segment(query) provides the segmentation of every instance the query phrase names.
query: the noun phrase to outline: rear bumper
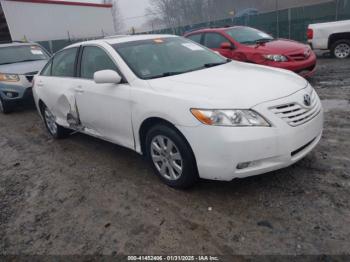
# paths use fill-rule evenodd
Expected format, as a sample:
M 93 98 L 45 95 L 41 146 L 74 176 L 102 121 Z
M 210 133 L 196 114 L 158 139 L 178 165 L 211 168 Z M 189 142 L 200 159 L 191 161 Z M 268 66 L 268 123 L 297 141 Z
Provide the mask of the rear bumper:
M 301 61 L 297 61 L 277 62 L 267 62 L 265 65 L 289 70 L 294 72 L 306 78 L 311 76 L 315 73 L 317 60 L 316 56 L 314 52 L 312 52 L 309 58 L 305 60 Z

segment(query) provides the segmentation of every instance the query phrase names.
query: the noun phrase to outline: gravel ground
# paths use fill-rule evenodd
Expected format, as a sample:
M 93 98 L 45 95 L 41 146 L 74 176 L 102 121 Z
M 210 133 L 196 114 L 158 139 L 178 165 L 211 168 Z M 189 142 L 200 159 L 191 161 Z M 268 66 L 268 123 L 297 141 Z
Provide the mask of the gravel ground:
M 323 100 L 326 112 L 324 137 L 318 147 L 304 159 L 292 167 L 260 176 L 229 182 L 203 181 L 189 191 L 179 191 L 166 187 L 154 175 L 142 157 L 131 151 L 84 135 L 76 134 L 65 140 L 55 141 L 50 138 L 34 109 L 24 109 L 9 115 L 0 115 L 0 254 L 48 254 L 52 255 L 93 254 L 287 254 L 350 254 L 350 248 L 350 73 L 350 59 L 341 61 L 321 57 L 317 73 L 311 80 Z

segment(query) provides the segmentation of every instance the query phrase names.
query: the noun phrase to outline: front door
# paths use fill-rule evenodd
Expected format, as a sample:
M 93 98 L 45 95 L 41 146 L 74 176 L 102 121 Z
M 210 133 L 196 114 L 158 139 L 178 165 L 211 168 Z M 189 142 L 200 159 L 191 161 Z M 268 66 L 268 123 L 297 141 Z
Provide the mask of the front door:
M 111 70 L 118 71 L 117 67 L 111 58 L 102 48 L 95 46 L 85 46 L 82 52 L 79 80 L 75 88 L 76 92 L 76 99 L 77 113 L 82 126 L 86 132 L 114 142 L 129 148 L 134 148 L 134 143 L 131 119 L 130 87 L 127 83 L 115 84 L 96 84 L 93 79 L 94 73 L 101 70 Z

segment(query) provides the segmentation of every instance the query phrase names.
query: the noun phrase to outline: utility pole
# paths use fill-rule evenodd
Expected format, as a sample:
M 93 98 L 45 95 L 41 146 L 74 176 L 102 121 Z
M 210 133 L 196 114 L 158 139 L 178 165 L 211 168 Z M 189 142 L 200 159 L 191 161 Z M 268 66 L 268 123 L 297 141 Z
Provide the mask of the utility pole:
M 230 17 L 231 15 L 232 21 L 232 27 L 234 24 L 235 10 L 233 10 L 229 12 Z

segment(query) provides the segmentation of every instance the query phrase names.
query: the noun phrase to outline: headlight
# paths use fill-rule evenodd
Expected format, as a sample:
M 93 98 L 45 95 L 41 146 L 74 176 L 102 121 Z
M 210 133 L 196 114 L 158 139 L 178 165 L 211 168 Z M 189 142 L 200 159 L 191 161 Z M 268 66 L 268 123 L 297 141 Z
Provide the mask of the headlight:
M 0 81 L 7 82 L 18 82 L 20 79 L 18 75 L 14 74 L 1 74 L 0 72 Z
M 202 123 L 207 125 L 216 126 L 242 126 L 240 127 L 247 126 L 257 126 L 270 127 L 271 125 L 261 116 L 253 110 L 211 110 L 195 109 L 191 109 L 191 113 Z
M 276 62 L 284 62 L 288 61 L 288 58 L 286 56 L 280 55 L 264 55 L 264 57 L 268 60 Z

